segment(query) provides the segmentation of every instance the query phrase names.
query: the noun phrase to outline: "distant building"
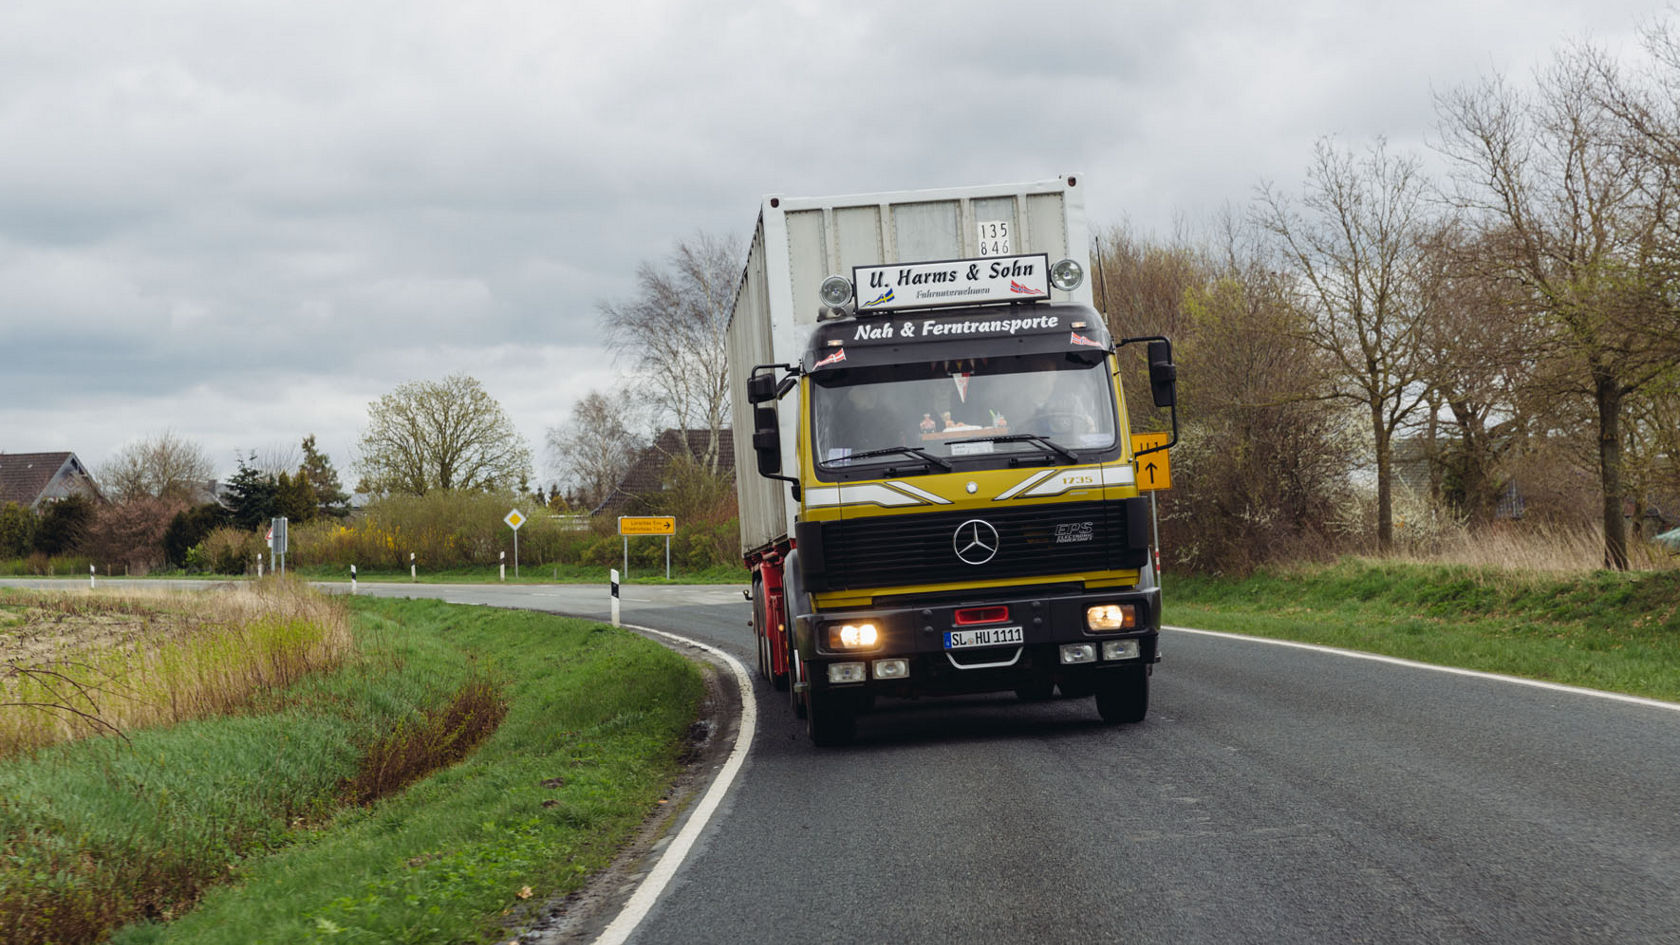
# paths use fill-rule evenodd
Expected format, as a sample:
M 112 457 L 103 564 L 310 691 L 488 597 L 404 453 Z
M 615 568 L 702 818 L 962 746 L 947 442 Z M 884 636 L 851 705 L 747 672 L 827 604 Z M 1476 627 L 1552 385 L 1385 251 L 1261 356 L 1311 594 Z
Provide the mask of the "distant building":
M 644 504 L 669 488 L 668 466 L 679 456 L 691 456 L 697 461 L 704 456 L 711 433 L 706 429 L 681 430 L 670 428 L 662 432 L 651 446 L 644 449 L 633 462 L 622 480 L 599 506 L 592 510 L 591 515 L 626 514 L 633 505 Z M 732 429 L 726 428 L 719 431 L 718 454 L 718 470 L 721 475 L 732 475 L 735 469 Z
M 13 502 L 38 512 L 44 504 L 76 494 L 84 495 L 93 500 L 101 500 L 102 496 L 92 476 L 73 452 L 17 453 L 0 453 L 0 506 Z

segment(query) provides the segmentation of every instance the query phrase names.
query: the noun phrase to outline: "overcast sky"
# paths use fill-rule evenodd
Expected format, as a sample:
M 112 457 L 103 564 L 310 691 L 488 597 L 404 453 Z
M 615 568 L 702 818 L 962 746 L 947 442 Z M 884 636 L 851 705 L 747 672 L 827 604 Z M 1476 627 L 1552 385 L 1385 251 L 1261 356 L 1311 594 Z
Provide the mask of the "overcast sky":
M 125 442 L 169 430 L 201 444 L 226 476 L 240 453 L 285 451 L 312 432 L 351 485 L 354 448 L 370 402 L 405 381 L 465 372 L 481 379 L 532 445 L 544 482 L 556 472 L 541 441 L 588 389 L 615 387 L 619 373 L 602 347 L 597 302 L 626 297 L 638 262 L 665 256 L 676 239 L 700 230 L 748 235 L 763 194 L 817 195 L 1082 176 L 1093 227 L 1126 223 L 1144 234 L 1197 229 L 1225 204 L 1247 205 L 1262 178 L 1296 189 L 1321 135 L 1358 147 L 1386 134 L 1392 150 L 1425 152 L 1434 120 L 1433 95 L 1497 70 L 1523 80 L 1562 43 L 1584 37 L 1621 50 L 1664 4 L 1629 0 L 1181 2 L 671 2 L 557 3 L 532 0 L 9 0 L 0 6 L 0 451 L 72 450 L 97 471 Z

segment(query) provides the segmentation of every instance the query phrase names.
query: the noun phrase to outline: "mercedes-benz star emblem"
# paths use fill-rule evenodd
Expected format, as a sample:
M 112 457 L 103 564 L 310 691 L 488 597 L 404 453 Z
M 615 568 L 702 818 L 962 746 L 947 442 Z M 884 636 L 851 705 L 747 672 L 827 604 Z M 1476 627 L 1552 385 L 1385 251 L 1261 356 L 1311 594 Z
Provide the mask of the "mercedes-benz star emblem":
M 970 565 L 981 565 L 991 560 L 997 552 L 1000 542 L 997 530 L 988 522 L 974 518 L 959 525 L 954 534 L 953 545 L 955 552 L 959 559 Z

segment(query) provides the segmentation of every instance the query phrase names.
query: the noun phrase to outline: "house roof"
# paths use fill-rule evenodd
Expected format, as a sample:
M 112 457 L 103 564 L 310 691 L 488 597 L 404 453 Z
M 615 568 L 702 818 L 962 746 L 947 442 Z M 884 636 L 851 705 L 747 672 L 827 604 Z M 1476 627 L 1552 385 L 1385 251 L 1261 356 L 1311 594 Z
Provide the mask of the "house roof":
M 12 501 L 25 507 L 37 507 L 56 481 L 62 478 L 69 481 L 84 480 L 87 492 L 94 496 L 98 494 L 91 476 L 73 452 L 40 452 L 36 453 L 0 453 L 0 506 Z M 64 495 L 77 489 L 68 485 L 57 492 Z
M 670 428 L 660 433 L 653 444 L 640 453 L 613 492 L 591 514 L 596 514 L 621 508 L 637 497 L 660 492 L 664 485 L 664 472 L 672 457 L 685 453 L 698 458 L 704 455 L 710 436 L 710 429 L 695 429 L 681 430 Z M 719 431 L 717 467 L 720 474 L 731 474 L 735 468 L 732 429 L 724 428 Z

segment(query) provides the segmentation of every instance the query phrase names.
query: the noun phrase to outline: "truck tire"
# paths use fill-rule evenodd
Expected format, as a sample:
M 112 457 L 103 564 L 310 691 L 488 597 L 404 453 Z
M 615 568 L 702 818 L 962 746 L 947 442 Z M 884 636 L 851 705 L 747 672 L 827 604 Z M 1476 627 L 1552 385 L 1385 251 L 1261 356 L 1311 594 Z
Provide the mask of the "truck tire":
M 755 638 L 757 663 L 757 669 L 760 676 L 768 681 L 771 677 L 764 644 L 763 627 L 763 591 L 761 581 L 755 576 L 752 584 L 751 593 L 752 608 L 749 626 Z
M 1147 714 L 1149 699 L 1149 681 L 1146 667 L 1139 666 L 1105 673 L 1105 678 L 1096 685 L 1095 699 L 1098 712 L 1104 722 L 1111 724 L 1126 724 L 1142 722 Z
M 821 747 L 834 747 L 850 743 L 855 736 L 856 716 L 856 704 L 852 693 L 825 691 L 820 693 L 813 689 L 807 691 L 807 731 L 814 745 Z
M 789 671 L 786 677 L 788 683 L 789 705 L 797 719 L 807 719 L 807 699 L 809 690 L 808 683 L 802 693 L 800 683 L 804 681 L 804 668 L 800 662 L 797 651 L 794 647 L 791 632 L 786 639 L 789 667 Z
M 775 691 L 785 691 L 789 688 L 788 673 L 777 674 L 774 670 L 773 655 L 770 643 L 767 610 L 761 583 L 755 581 L 754 588 L 753 618 L 755 635 L 757 639 L 760 666 L 762 674 L 771 684 Z

